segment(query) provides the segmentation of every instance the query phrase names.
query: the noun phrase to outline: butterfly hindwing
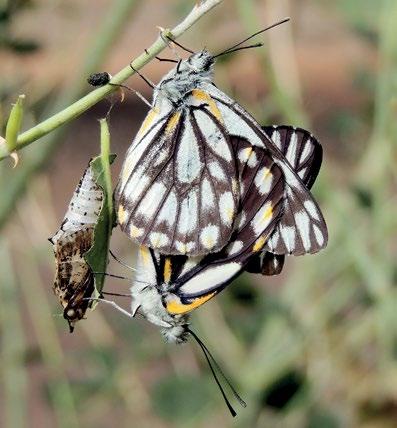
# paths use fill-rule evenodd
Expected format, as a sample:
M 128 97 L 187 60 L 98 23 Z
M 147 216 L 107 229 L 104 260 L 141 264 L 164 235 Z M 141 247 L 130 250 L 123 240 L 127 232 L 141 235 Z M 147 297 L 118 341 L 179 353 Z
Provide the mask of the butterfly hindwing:
M 283 154 L 295 172 L 292 174 L 288 168 L 284 168 L 284 173 L 286 177 L 286 186 L 284 206 L 284 214 L 264 248 L 275 254 L 287 254 L 300 255 L 317 252 L 326 246 L 328 237 L 327 228 L 320 209 L 309 191 L 318 174 L 322 158 L 322 149 L 317 140 L 309 133 L 303 130 L 285 126 L 264 128 L 265 130 Z
M 302 181 L 300 177 L 294 170 L 293 166 L 287 159 L 288 152 L 284 155 L 278 146 L 246 110 L 213 85 L 209 84 L 205 87 L 219 110 L 229 134 L 233 134 L 248 141 L 251 145 L 267 149 L 275 163 L 279 166 L 282 171 L 286 186 L 284 197 L 284 212 L 283 217 L 273 235 L 266 245 L 265 249 L 276 254 L 287 254 L 300 255 L 317 252 L 326 246 L 328 238 L 327 229 L 323 216 L 313 197 Z M 298 146 L 299 137 L 305 135 L 299 130 L 293 130 L 287 143 L 291 151 L 291 160 L 296 157 L 292 153 L 306 154 L 305 151 L 292 150 L 293 146 Z M 304 177 L 305 171 L 301 173 Z
M 265 134 L 269 136 L 273 142 L 285 157 L 302 181 L 306 188 L 310 190 L 318 174 L 322 160 L 322 148 L 320 144 L 314 136 L 306 130 L 284 125 L 279 126 L 271 126 L 263 127 Z M 264 275 L 278 275 L 282 270 L 284 263 L 285 256 L 280 254 L 275 254 L 265 251 L 252 258 L 246 268 L 247 271 L 253 273 L 260 273 Z

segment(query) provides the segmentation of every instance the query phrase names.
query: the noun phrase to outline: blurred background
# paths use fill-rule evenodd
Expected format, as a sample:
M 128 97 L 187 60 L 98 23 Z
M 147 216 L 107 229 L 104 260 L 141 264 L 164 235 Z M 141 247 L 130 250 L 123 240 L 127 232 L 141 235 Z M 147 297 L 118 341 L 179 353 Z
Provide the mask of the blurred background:
M 0 164 L 0 427 L 229 427 L 332 428 L 345 427 L 384 428 L 397 426 L 397 261 L 396 169 L 397 117 L 397 2 L 390 0 L 227 0 L 207 15 L 178 41 L 197 51 L 205 46 L 215 53 L 287 15 L 293 21 L 261 36 L 266 46 L 224 57 L 216 66 L 215 83 L 266 124 L 290 124 L 307 128 L 324 144 L 323 168 L 313 190 L 329 226 L 329 248 L 317 255 L 289 259 L 281 276 L 268 278 L 246 274 L 193 314 L 192 323 L 248 403 L 235 420 L 230 417 L 199 348 L 191 341 L 184 346 L 166 345 L 155 327 L 140 319 L 132 321 L 109 307 L 99 306 L 70 333 L 51 288 L 55 269 L 52 248 L 46 239 L 58 229 L 74 189 L 90 157 L 99 153 L 99 120 L 110 106 L 106 99 L 67 126 L 61 128 L 20 152 L 21 162 L 15 170 L 8 159 Z M 90 72 L 106 70 L 114 74 L 150 45 L 158 34 L 156 26 L 173 27 L 188 13 L 196 1 L 115 0 L 0 0 L 0 123 L 2 136 L 11 105 L 21 93 L 27 94 L 24 130 L 91 90 L 85 81 Z M 115 183 L 124 155 L 148 108 L 134 95 L 127 92 L 125 101 L 115 106 L 111 115 L 112 150 L 119 155 L 112 169 Z M 132 263 L 133 246 L 127 238 L 115 230 L 110 246 L 122 260 Z M 171 65 L 153 61 L 143 69 L 144 74 L 156 83 Z M 128 281 L 107 280 L 105 291 L 128 292 Z M 151 99 L 151 90 L 135 75 L 127 83 Z M 111 260 L 109 272 L 129 276 L 129 271 Z M 128 309 L 128 297 L 117 302 Z

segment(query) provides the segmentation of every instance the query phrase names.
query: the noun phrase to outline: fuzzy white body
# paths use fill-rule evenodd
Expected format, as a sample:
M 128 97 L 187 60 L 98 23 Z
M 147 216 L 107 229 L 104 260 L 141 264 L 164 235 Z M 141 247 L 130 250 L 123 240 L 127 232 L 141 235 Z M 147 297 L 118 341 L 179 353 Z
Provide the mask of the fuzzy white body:
M 186 60 L 182 61 L 179 66 L 171 70 L 164 76 L 154 90 L 153 99 L 153 105 L 156 106 L 160 103 L 167 103 L 173 105 L 183 105 L 183 100 L 184 96 L 193 90 L 199 88 L 204 84 L 211 84 L 213 80 L 213 69 L 214 59 L 208 51 L 204 50 L 194 54 Z
M 138 259 L 136 280 L 131 289 L 134 300 L 132 307 L 133 314 L 137 311 L 154 324 L 160 326 L 167 340 L 179 343 L 186 340 L 188 319 L 186 315 L 174 314 L 167 310 L 167 302 L 178 299 L 178 293 L 193 299 L 215 291 L 230 278 L 236 276 L 243 267 L 239 260 L 233 260 L 219 268 L 210 266 L 174 291 L 169 281 L 159 281 L 151 253 L 146 247 L 150 247 L 156 254 L 202 256 L 222 250 L 230 241 L 231 234 L 236 227 L 243 233 L 244 227 L 251 227 L 252 233 L 234 242 L 230 249 L 230 257 L 248 249 L 254 253 L 264 248 L 275 254 L 301 254 L 318 251 L 326 245 L 327 236 L 326 225 L 319 209 L 299 177 L 281 152 L 278 143 L 280 133 L 274 131 L 274 142 L 248 112 L 213 84 L 213 56 L 204 50 L 193 55 L 166 74 L 154 90 L 153 106 L 129 150 L 123 167 L 118 190 L 118 217 L 121 228 L 133 239 L 142 245 Z M 258 161 L 253 147 L 264 149 L 270 164 L 263 163 L 266 168 L 257 171 L 258 176 L 250 188 L 257 188 L 258 196 L 255 200 L 261 203 L 252 219 L 242 210 L 239 214 L 240 222 L 235 223 L 238 201 L 245 185 L 235 180 L 233 156 L 230 152 L 230 136 L 240 139 L 239 145 L 247 141 L 251 147 L 245 147 L 239 159 L 247 162 L 247 168 L 255 168 Z M 293 132 L 287 155 L 294 158 L 297 151 L 297 134 Z M 267 201 L 272 185 L 283 182 L 283 189 L 278 189 L 274 200 Z M 279 218 L 283 197 L 294 209 Z M 274 237 L 270 235 L 277 220 L 280 230 Z M 183 118 L 184 126 L 180 136 L 175 130 Z M 207 179 L 216 183 L 211 190 L 206 189 Z M 202 151 L 213 154 L 203 162 Z M 196 123 L 195 134 L 190 127 L 193 119 Z M 208 176 L 202 174 L 204 163 Z M 272 247 L 263 247 L 268 240 Z M 197 195 L 206 195 L 203 200 Z M 267 173 L 272 166 L 273 173 Z
M 132 302 L 131 307 L 133 316 L 137 313 L 141 314 L 150 322 L 162 328 L 161 332 L 167 342 L 178 343 L 186 342 L 188 334 L 187 329 L 189 319 L 188 315 L 173 315 L 168 312 L 164 305 L 167 300 L 173 294 L 166 291 L 167 284 L 157 284 L 156 270 L 149 251 L 146 247 L 140 247 L 137 259 L 135 280 L 131 288 Z

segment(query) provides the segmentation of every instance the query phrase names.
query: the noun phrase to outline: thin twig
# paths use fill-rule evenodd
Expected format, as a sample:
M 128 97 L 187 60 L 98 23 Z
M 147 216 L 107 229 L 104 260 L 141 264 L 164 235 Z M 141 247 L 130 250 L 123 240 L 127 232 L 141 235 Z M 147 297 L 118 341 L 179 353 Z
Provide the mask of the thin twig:
M 71 83 L 61 91 L 54 101 L 46 106 L 39 119 L 52 115 L 64 106 L 72 103 L 81 96 L 86 87 L 86 81 L 81 77 L 90 75 L 99 68 L 111 50 L 125 27 L 133 17 L 142 0 L 115 0 L 110 12 L 93 36 L 92 41 L 86 50 L 87 54 L 83 56 L 84 60 Z M 16 203 L 19 199 L 33 176 L 37 173 L 46 165 L 61 141 L 67 127 L 63 126 L 54 130 L 43 138 L 42 143 L 33 150 L 24 152 L 23 163 L 14 170 L 4 169 L 7 174 L 3 177 L 8 186 L 3 186 L 0 202 L 0 230 L 6 222 Z
M 107 85 L 96 89 L 58 113 L 43 121 L 30 129 L 19 135 L 17 142 L 17 149 L 19 150 L 35 141 L 64 124 L 74 119 L 91 107 L 114 91 L 115 87 L 111 85 Z M 164 34 L 176 39 L 186 31 L 199 19 L 206 13 L 224 0 L 207 0 L 207 1 L 197 4 L 181 23 L 171 30 L 165 30 Z M 161 37 L 159 36 L 155 42 L 142 54 L 131 63 L 134 69 L 139 70 L 159 54 L 167 45 Z M 135 73 L 133 69 L 128 65 L 112 78 L 112 83 L 121 84 Z M 8 154 L 6 147 L 0 146 L 0 161 L 9 155 Z

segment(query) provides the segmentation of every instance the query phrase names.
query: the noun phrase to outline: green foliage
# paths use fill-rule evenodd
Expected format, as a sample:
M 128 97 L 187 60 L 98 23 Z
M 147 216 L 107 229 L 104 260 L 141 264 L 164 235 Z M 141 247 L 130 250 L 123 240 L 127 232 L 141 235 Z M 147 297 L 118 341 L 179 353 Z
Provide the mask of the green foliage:
M 13 106 L 7 123 L 6 130 L 6 135 L 5 139 L 7 148 L 10 153 L 15 150 L 17 143 L 17 138 L 22 124 L 23 116 L 23 106 L 25 95 L 20 95 L 17 100 L 17 101 Z
M 96 295 L 92 297 L 98 297 L 103 287 L 105 279 L 103 272 L 106 272 L 108 261 L 109 243 L 112 229 L 115 222 L 115 215 L 113 207 L 113 197 L 112 193 L 109 194 L 107 184 L 110 178 L 110 170 L 108 167 L 114 160 L 116 155 L 105 156 L 102 155 L 95 158 L 90 162 L 96 184 L 100 186 L 104 193 L 104 197 L 97 223 L 94 229 L 94 241 L 90 250 L 85 253 L 84 258 L 90 266 L 93 272 L 99 272 L 95 274 L 95 281 Z
M 328 411 L 325 409 L 314 409 L 309 416 L 309 420 L 308 424 L 306 428 L 341 428 L 342 426 L 338 421 L 338 419 Z
M 206 366 L 196 366 L 193 343 L 171 350 L 162 343 L 160 334 L 143 319 L 131 320 L 105 307 L 92 312 L 75 336 L 66 336 L 50 291 L 52 260 L 45 241 L 54 218 L 52 197 L 58 191 L 48 183 L 58 179 L 55 173 L 31 179 L 50 158 L 61 134 L 51 133 L 51 141 L 34 144 L 23 152 L 21 166 L 6 176 L 1 174 L 0 223 L 10 222 L 1 232 L 10 244 L 10 257 L 1 256 L 0 293 L 4 302 L 0 316 L 2 333 L 0 376 L 2 380 L 0 411 L 11 422 L 5 427 L 37 424 L 37 413 L 56 427 L 134 426 L 151 427 L 208 427 L 217 426 L 301 428 L 395 427 L 395 415 L 397 338 L 395 329 L 397 313 L 395 309 L 397 280 L 395 195 L 397 39 L 395 35 L 396 3 L 392 0 L 377 2 L 352 0 L 332 2 L 301 2 L 297 16 L 292 8 L 291 39 L 279 35 L 286 52 L 277 48 L 277 34 L 262 36 L 267 50 L 254 50 L 217 63 L 217 84 L 224 89 L 241 79 L 243 91 L 235 97 L 250 111 L 262 111 L 264 123 L 272 123 L 269 115 L 280 123 L 303 125 L 305 118 L 324 145 L 324 163 L 314 190 L 330 228 L 330 246 L 320 254 L 287 260 L 284 273 L 278 279 L 247 275 L 194 313 L 193 324 L 248 404 L 232 422 Z M 270 17 L 277 2 L 236 1 L 223 3 L 203 31 L 192 30 L 198 41 L 195 46 L 222 47 L 223 40 L 237 40 L 243 31 L 247 36 L 263 25 L 259 7 Z M 97 36 L 98 46 L 87 50 L 85 69 L 64 72 L 76 77 L 55 105 L 44 107 L 47 82 L 35 89 L 44 102 L 24 119 L 34 124 L 41 111 L 45 111 L 40 120 L 72 103 L 86 88 L 80 84 L 88 74 L 101 68 L 100 59 L 105 57 L 103 37 Z M 293 72 L 289 59 L 298 58 L 303 104 L 280 83 L 274 65 L 280 63 L 288 78 Z M 129 105 L 126 113 L 119 107 L 112 111 L 112 124 L 130 123 L 135 111 Z M 262 66 L 263 75 L 238 70 L 252 54 Z M 3 112 L 8 111 L 10 96 L 21 91 L 17 80 L 2 91 Z M 256 102 L 244 100 L 244 87 L 265 85 Z M 128 259 L 133 251 L 128 240 L 116 240 L 115 247 Z M 84 163 L 86 154 L 75 142 L 70 142 L 74 156 Z M 105 247 L 110 219 L 97 234 Z M 28 187 L 28 195 L 18 207 L 13 209 L 23 187 Z M 353 52 L 352 60 L 339 62 L 337 52 Z M 330 70 L 318 67 L 329 54 L 334 61 Z M 96 110 L 81 118 L 83 124 L 98 117 Z M 110 290 L 125 293 L 128 288 L 113 282 Z M 324 85 L 335 85 L 327 89 L 332 98 L 323 97 Z M 163 376 L 177 366 L 179 375 Z M 124 27 L 116 22 L 114 32 L 120 34 Z M 115 1 L 107 16 L 119 9 Z M 117 302 L 126 307 L 130 301 L 121 298 Z M 86 126 L 78 126 L 73 130 L 80 139 L 79 131 Z M 95 269 L 105 271 L 106 260 Z M 104 167 L 98 161 L 98 178 Z M 8 170 L 8 162 L 0 166 Z
M 209 384 L 201 376 L 200 378 L 184 375 L 183 377 L 167 376 L 156 383 L 152 390 L 153 398 L 153 407 L 155 412 L 164 419 L 176 423 L 186 423 L 199 420 L 205 418 L 206 414 L 205 409 L 209 404 L 210 392 Z

